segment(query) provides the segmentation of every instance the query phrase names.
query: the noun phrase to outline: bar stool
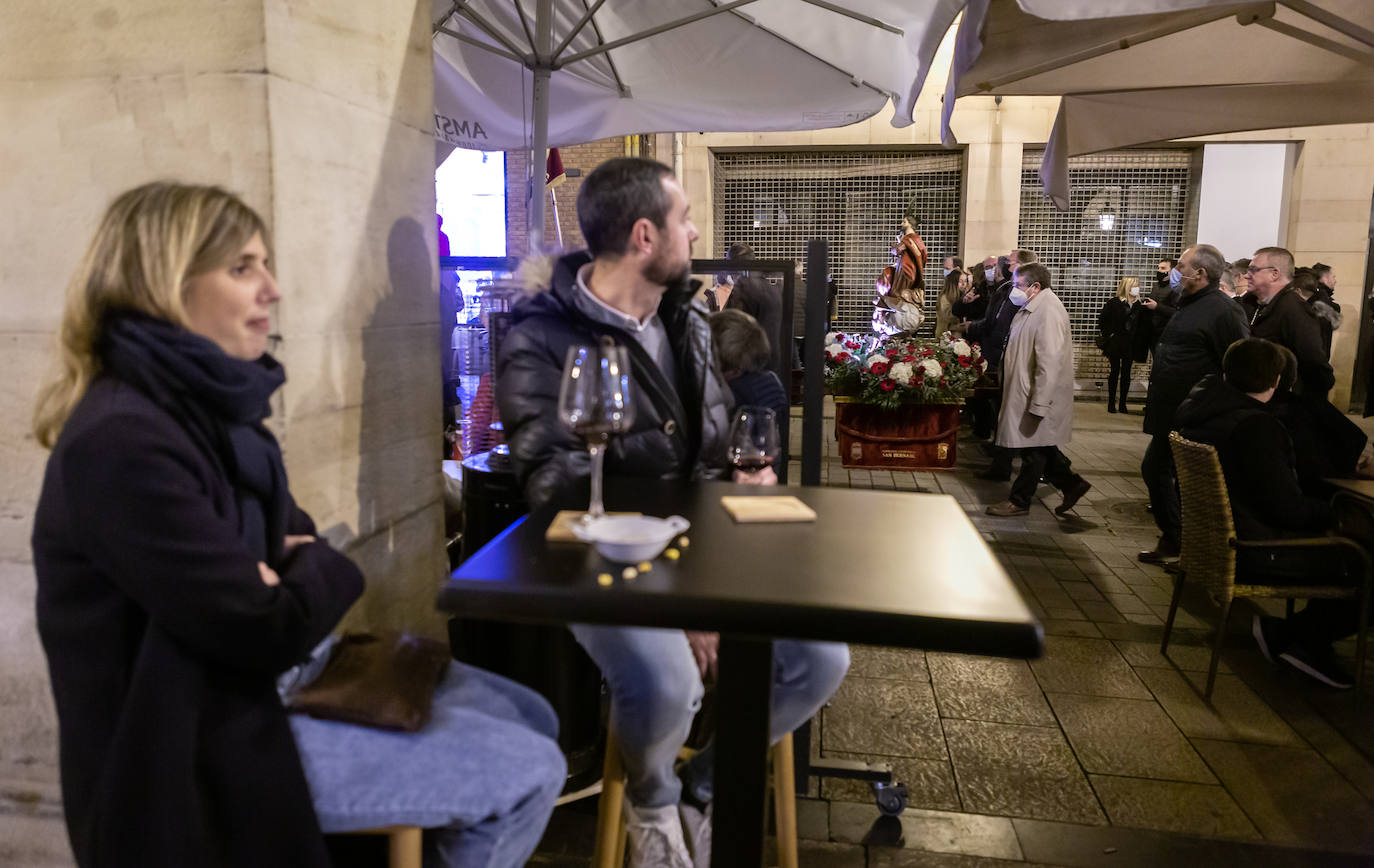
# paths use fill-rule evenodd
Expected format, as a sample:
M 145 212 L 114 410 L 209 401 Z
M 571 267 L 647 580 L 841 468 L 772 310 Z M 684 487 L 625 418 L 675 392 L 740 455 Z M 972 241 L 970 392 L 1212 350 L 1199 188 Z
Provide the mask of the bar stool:
M 339 834 L 358 835 L 385 835 L 388 840 L 388 868 L 422 868 L 423 840 L 423 829 L 415 826 L 390 826 L 373 829 L 351 831 Z
M 601 794 L 598 810 L 596 839 L 591 868 L 623 868 L 625 855 L 626 831 L 623 809 L 626 776 L 620 756 L 620 746 L 615 732 L 612 728 L 607 735 Z M 771 749 L 773 797 L 779 868 L 798 868 L 797 827 L 795 799 L 795 782 L 792 733 L 788 733 Z M 679 756 L 690 757 L 693 752 L 685 747 Z

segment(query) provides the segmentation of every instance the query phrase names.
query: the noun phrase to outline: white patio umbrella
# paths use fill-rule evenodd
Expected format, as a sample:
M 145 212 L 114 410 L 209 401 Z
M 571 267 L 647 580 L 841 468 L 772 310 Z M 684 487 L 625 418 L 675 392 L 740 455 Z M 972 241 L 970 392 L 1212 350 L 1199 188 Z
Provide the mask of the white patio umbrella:
M 1061 210 L 1068 209 L 1068 157 L 1115 148 L 1217 133 L 1299 126 L 1374 121 L 1374 3 L 1369 0 L 1290 0 L 1241 4 L 1211 0 L 972 0 L 960 25 L 943 111 L 942 141 L 953 144 L 948 121 L 957 97 L 974 94 L 1064 95 L 1039 173 L 1047 194 Z
M 932 56 L 965 0 L 519 0 L 434 0 L 435 136 L 448 145 L 489 150 L 530 148 L 533 167 L 543 165 L 547 148 L 631 133 L 702 131 L 756 131 L 818 129 L 850 124 L 874 115 L 891 99 L 897 105 L 893 125 L 907 127 Z M 529 212 L 531 246 L 542 238 L 544 199 L 536 196 Z

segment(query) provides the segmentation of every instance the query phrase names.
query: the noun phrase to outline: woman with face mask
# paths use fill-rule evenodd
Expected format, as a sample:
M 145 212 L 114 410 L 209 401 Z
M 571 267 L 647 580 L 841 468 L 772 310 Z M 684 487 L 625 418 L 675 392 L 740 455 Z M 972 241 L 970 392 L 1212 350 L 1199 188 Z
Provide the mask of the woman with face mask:
M 1106 300 L 1099 313 L 1096 342 L 1098 347 L 1109 362 L 1108 393 L 1108 413 L 1127 413 L 1126 400 L 1130 385 L 1130 374 L 1132 363 L 1132 337 L 1137 319 L 1135 312 L 1139 310 L 1140 290 L 1138 278 L 1126 276 L 1120 280 L 1114 295 Z

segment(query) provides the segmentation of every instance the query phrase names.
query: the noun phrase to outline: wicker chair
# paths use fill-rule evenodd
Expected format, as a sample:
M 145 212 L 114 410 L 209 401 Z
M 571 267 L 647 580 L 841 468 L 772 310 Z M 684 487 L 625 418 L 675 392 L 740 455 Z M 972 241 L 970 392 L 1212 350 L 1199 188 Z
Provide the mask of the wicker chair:
M 1183 523 L 1181 556 L 1160 651 L 1165 654 L 1185 580 L 1201 581 L 1222 610 L 1213 646 L 1204 695 L 1210 701 L 1233 598 L 1238 597 L 1286 598 L 1290 615 L 1294 599 L 1341 598 L 1356 600 L 1360 608 L 1360 624 L 1357 639 L 1357 686 L 1362 680 L 1365 659 L 1371 572 L 1370 555 L 1355 541 L 1342 537 L 1329 537 L 1254 541 L 1237 539 L 1229 498 L 1218 454 L 1213 446 L 1190 441 L 1174 431 L 1169 435 L 1180 489 Z M 1358 585 L 1265 585 L 1236 583 L 1236 557 L 1238 549 L 1271 550 L 1317 549 L 1338 548 L 1348 551 L 1363 570 Z

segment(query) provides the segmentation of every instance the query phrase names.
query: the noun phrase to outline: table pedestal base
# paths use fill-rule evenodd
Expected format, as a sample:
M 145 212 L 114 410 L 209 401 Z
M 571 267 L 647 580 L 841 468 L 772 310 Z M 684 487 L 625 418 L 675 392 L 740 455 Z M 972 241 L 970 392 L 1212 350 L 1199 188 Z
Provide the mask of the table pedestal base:
M 717 686 L 719 712 L 715 737 L 716 751 L 711 868 L 758 868 L 762 864 L 767 792 L 767 764 L 773 671 L 772 641 L 722 635 L 719 650 L 719 676 Z

